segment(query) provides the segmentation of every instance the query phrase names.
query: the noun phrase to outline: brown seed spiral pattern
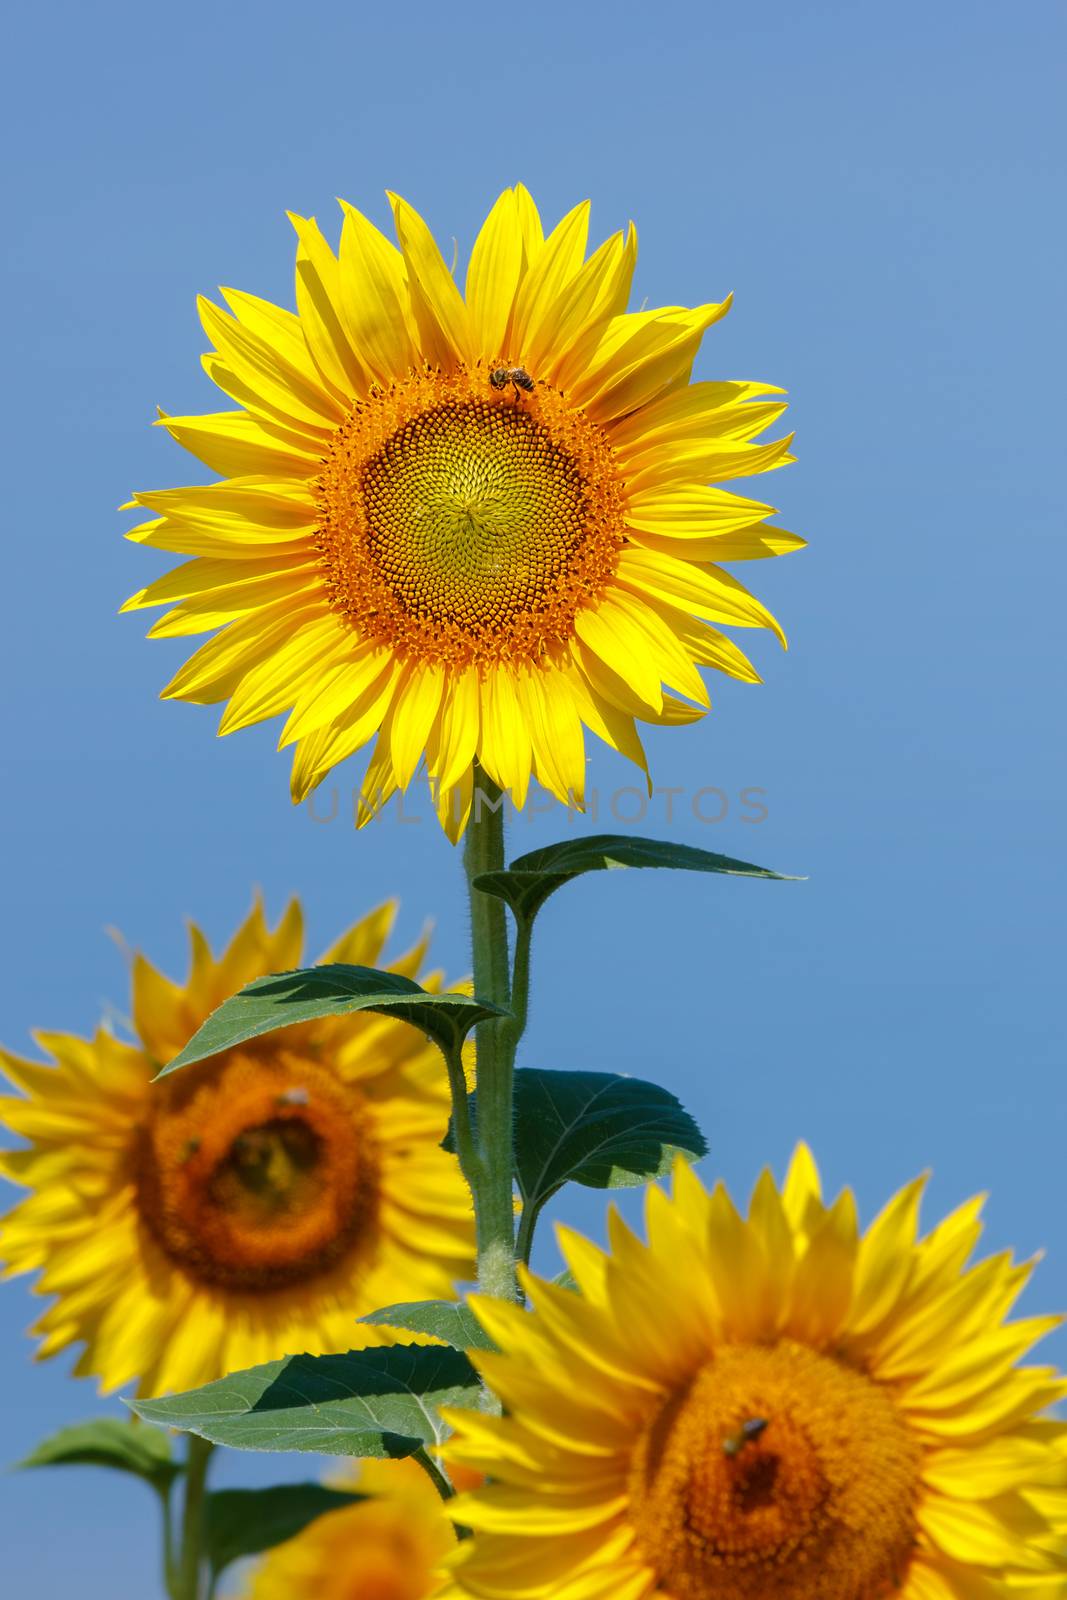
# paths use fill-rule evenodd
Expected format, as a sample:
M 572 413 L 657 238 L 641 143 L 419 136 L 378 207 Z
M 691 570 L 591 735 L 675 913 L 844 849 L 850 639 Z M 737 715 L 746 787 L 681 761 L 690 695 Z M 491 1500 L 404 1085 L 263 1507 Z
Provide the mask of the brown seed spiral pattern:
M 598 599 L 611 579 L 624 541 L 624 498 L 602 430 L 543 384 L 530 396 L 494 391 L 485 371 L 446 375 L 428 371 L 359 402 L 339 430 L 315 487 L 320 511 L 318 542 L 331 602 L 358 635 L 420 660 L 463 667 L 473 663 L 539 661 L 571 640 L 577 611 Z

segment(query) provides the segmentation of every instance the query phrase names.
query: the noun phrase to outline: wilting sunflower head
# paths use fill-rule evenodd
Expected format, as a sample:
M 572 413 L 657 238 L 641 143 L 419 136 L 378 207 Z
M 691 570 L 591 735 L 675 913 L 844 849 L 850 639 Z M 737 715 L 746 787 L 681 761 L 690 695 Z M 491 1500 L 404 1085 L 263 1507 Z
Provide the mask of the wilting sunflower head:
M 825 1206 L 811 1155 L 800 1146 L 782 1192 L 764 1173 L 744 1221 L 721 1186 L 710 1196 L 684 1163 L 676 1168 L 673 1198 L 649 1191 L 647 1246 L 613 1215 L 608 1255 L 568 1232 L 561 1238 L 579 1293 L 527 1278 L 533 1314 L 486 1299 L 474 1304 L 500 1351 L 477 1360 L 508 1412 L 504 1419 L 455 1411 L 448 1459 L 493 1474 L 492 1485 L 458 1498 L 454 1515 L 476 1531 L 454 1564 L 462 1591 L 491 1600 L 875 1600 L 990 1600 L 1025 1593 L 1047 1600 L 1067 1595 L 1067 1427 L 1046 1414 L 1067 1388 L 1055 1368 L 1017 1365 L 1059 1317 L 1005 1320 L 1030 1271 L 1005 1254 L 969 1265 L 980 1231 L 978 1202 L 970 1202 L 921 1238 L 917 1230 L 922 1179 L 902 1190 L 861 1236 L 851 1192 Z
M 0 1124 L 29 1142 L 28 1148 L 0 1153 L 0 1172 L 31 1192 L 0 1224 L 0 1257 L 10 1273 L 41 1269 L 36 1291 L 56 1298 L 36 1325 L 42 1357 L 82 1343 L 76 1372 L 95 1375 L 108 1390 L 137 1378 L 144 1394 L 180 1390 L 294 1351 L 325 1352 L 380 1342 L 384 1336 L 356 1319 L 386 1304 L 453 1294 L 452 1283 L 473 1274 L 470 1199 L 455 1160 L 440 1149 L 449 1115 L 447 1086 L 437 1053 L 416 1029 L 368 1013 L 289 1028 L 153 1083 L 152 1079 L 218 1004 L 256 976 L 299 965 L 303 940 L 301 908 L 295 901 L 272 933 L 258 904 L 218 960 L 194 926 L 190 972 L 184 986 L 172 983 L 139 955 L 133 964 L 132 1045 L 102 1029 L 92 1040 L 42 1032 L 37 1040 L 52 1059 L 46 1066 L 0 1052 L 0 1068 L 22 1094 L 0 1100 Z M 396 910 L 386 904 L 351 929 L 323 959 L 377 966 Z M 389 968 L 415 977 L 427 953 L 424 941 Z M 431 972 L 421 982 L 433 989 L 441 979 Z
M 204 416 L 162 417 L 164 427 L 226 481 L 135 496 L 155 516 L 129 537 L 192 559 L 131 597 L 126 609 L 171 604 L 150 635 L 172 637 L 215 631 L 164 689 L 165 696 L 226 705 L 220 733 L 288 712 L 279 744 L 295 746 L 291 791 L 299 801 L 347 756 L 376 740 L 363 785 L 363 821 L 424 762 L 446 830 L 455 839 L 468 820 L 474 759 L 521 806 L 532 774 L 560 800 L 582 805 L 586 728 L 648 771 L 635 723 L 689 723 L 710 703 L 698 666 L 757 682 L 756 669 L 717 624 L 781 631 L 771 615 L 720 563 L 783 554 L 804 541 L 766 523 L 774 508 L 713 486 L 787 463 L 790 439 L 754 442 L 784 411 L 780 390 L 762 383 L 689 381 L 701 338 L 730 302 L 627 312 L 636 255 L 635 232 L 614 235 L 587 258 L 588 204 L 575 207 L 546 238 L 534 202 L 521 186 L 501 194 L 474 244 L 462 295 L 420 215 L 392 196 L 399 249 L 347 203 L 337 256 L 312 221 L 293 217 L 298 237 L 295 315 L 248 294 L 223 290 L 228 312 L 204 300 L 208 374 L 241 409 Z
M 367 1462 L 336 1485 L 369 1496 L 362 1502 L 320 1517 L 302 1533 L 271 1551 L 252 1572 L 245 1592 L 248 1600 L 429 1600 L 456 1594 L 441 1565 L 455 1546 L 455 1535 L 437 1491 L 421 1467 L 409 1460 Z

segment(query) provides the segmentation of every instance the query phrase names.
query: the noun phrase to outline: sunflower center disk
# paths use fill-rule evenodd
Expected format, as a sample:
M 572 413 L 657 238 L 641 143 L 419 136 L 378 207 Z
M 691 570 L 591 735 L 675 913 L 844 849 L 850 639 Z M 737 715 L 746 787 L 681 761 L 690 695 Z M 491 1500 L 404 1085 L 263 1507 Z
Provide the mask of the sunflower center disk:
M 485 372 L 467 374 L 418 373 L 390 391 L 371 394 L 339 429 L 316 489 L 320 508 L 319 545 L 332 603 L 358 635 L 425 660 L 458 666 L 497 660 L 539 660 L 571 639 L 576 611 L 595 600 L 613 574 L 624 539 L 624 507 L 607 440 L 597 427 L 546 386 L 520 399 L 494 391 Z
M 660 1586 L 678 1600 L 811 1600 L 869 1600 L 893 1587 L 914 1540 L 919 1451 L 885 1392 L 861 1374 L 807 1348 L 785 1341 L 773 1347 L 727 1346 L 657 1418 L 638 1444 L 631 1475 L 632 1514 L 643 1556 L 655 1568 Z
M 365 1111 L 357 1094 L 324 1068 L 287 1051 L 273 1056 L 236 1055 L 164 1084 L 150 1124 L 142 1131 L 137 1160 L 138 1199 L 143 1220 L 168 1254 L 202 1281 L 242 1290 L 266 1289 L 301 1282 L 320 1273 L 356 1246 L 373 1218 L 377 1189 L 377 1168 Z

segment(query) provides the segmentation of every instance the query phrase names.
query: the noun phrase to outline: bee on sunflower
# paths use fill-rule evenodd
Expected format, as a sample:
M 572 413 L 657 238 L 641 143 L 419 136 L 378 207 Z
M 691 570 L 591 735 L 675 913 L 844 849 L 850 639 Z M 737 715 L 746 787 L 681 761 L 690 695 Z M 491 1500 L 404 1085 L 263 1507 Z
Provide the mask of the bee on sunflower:
M 440 1148 L 449 1120 L 449 1091 L 437 1052 L 416 1029 L 367 1012 L 306 1023 L 218 1054 L 195 1069 L 155 1084 L 151 1079 L 216 1007 L 251 979 L 298 964 L 303 941 L 302 911 L 295 900 L 272 931 L 258 903 L 218 958 L 194 925 L 187 981 L 175 984 L 139 954 L 132 968 L 132 1044 L 103 1028 L 91 1039 L 41 1032 L 36 1039 L 52 1061 L 43 1065 L 0 1051 L 0 1070 L 21 1093 L 0 1099 L 0 1125 L 29 1143 L 0 1154 L 0 1173 L 31 1192 L 0 1223 L 0 1256 L 9 1274 L 39 1270 L 36 1292 L 55 1298 L 36 1325 L 41 1358 L 81 1344 L 75 1373 L 95 1376 L 106 1391 L 136 1380 L 140 1395 L 176 1391 L 294 1351 L 329 1352 L 381 1342 L 389 1336 L 356 1320 L 382 1305 L 414 1296 L 451 1297 L 454 1283 L 474 1271 L 471 1199 L 454 1158 Z M 397 908 L 390 902 L 362 918 L 323 959 L 371 966 L 380 960 Z M 427 959 L 425 938 L 387 969 L 413 978 Z M 440 974 L 428 973 L 423 986 L 440 988 Z
M 474 1307 L 499 1351 L 472 1358 L 506 1409 L 503 1417 L 454 1410 L 447 1460 L 491 1474 L 494 1481 L 451 1502 L 456 1520 L 476 1531 L 453 1563 L 461 1591 L 485 1600 L 877 1600 L 894 1593 L 904 1600 L 1061 1600 L 1067 1592 L 1067 1426 L 1048 1409 L 1067 1394 L 1067 1380 L 1052 1367 L 1019 1365 L 1031 1347 L 1063 1319 L 1049 1315 L 1006 1320 L 1031 1271 L 1004 1253 L 972 1265 L 981 1202 L 971 1201 L 919 1238 L 920 1179 L 898 1193 L 863 1235 L 850 1191 L 826 1205 L 812 1157 L 800 1146 L 781 1192 L 765 1172 L 744 1221 L 721 1186 L 710 1195 L 683 1161 L 675 1167 L 673 1196 L 649 1189 L 646 1245 L 613 1214 L 608 1253 L 563 1229 L 560 1241 L 579 1292 L 523 1275 L 533 1312 L 480 1296 Z
M 730 301 L 628 312 L 637 248 L 633 226 L 587 255 L 589 204 L 578 205 L 546 236 L 532 198 L 521 185 L 500 194 L 475 242 L 462 294 L 419 213 L 391 195 L 398 246 L 348 203 L 336 255 L 314 221 L 296 216 L 296 314 L 241 291 L 223 290 L 228 310 L 202 300 L 209 376 L 240 409 L 199 416 L 162 416 L 162 425 L 224 481 L 136 494 L 133 503 L 154 514 L 128 537 L 190 559 L 132 596 L 124 609 L 168 605 L 150 637 L 212 634 L 162 691 L 167 697 L 224 705 L 220 734 L 286 713 L 279 745 L 293 746 L 292 797 L 299 802 L 339 763 L 374 741 L 363 785 L 363 821 L 424 762 L 448 836 L 458 839 L 470 815 L 474 760 L 521 807 L 532 775 L 564 803 L 583 804 L 586 730 L 648 771 L 637 724 L 688 723 L 710 704 L 700 667 L 759 682 L 757 670 L 720 625 L 783 632 L 769 612 L 722 564 L 783 554 L 804 541 L 768 523 L 774 507 L 716 486 L 788 463 L 790 437 L 756 442 L 783 413 L 782 390 L 763 383 L 690 381 L 703 333 L 728 311 Z

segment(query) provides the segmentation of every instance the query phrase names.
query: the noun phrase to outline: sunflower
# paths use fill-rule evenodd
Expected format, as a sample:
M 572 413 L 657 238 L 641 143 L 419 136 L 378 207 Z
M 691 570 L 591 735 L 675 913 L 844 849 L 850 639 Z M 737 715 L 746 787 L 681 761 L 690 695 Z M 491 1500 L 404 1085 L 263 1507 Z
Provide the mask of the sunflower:
M 455 1594 L 440 1566 L 455 1545 L 455 1535 L 438 1493 L 421 1467 L 411 1460 L 364 1462 L 356 1473 L 337 1481 L 340 1487 L 356 1489 L 369 1497 L 356 1505 L 323 1515 L 297 1536 L 272 1550 L 254 1570 L 244 1592 L 248 1600 L 424 1600 L 427 1596 L 442 1597 L 445 1589 Z
M 32 1192 L 0 1223 L 0 1256 L 10 1273 L 41 1269 L 36 1292 L 57 1297 L 35 1327 L 41 1358 L 82 1342 L 76 1373 L 97 1376 L 108 1390 L 137 1378 L 141 1394 L 182 1390 L 287 1353 L 333 1351 L 382 1342 L 385 1336 L 355 1319 L 383 1305 L 414 1298 L 451 1296 L 454 1280 L 473 1275 L 470 1199 L 454 1158 L 439 1149 L 448 1121 L 448 1091 L 438 1055 L 418 1031 L 368 1013 L 288 1028 L 153 1084 L 152 1077 L 220 1002 L 256 976 L 299 965 L 303 939 L 301 908 L 295 900 L 272 932 L 258 903 L 218 960 L 194 926 L 188 981 L 175 985 L 140 955 L 132 970 L 132 1044 L 102 1029 L 91 1040 L 43 1032 L 35 1037 L 52 1062 L 40 1065 L 0 1051 L 0 1068 L 23 1094 L 0 1099 L 0 1123 L 31 1146 L 0 1154 L 0 1172 Z M 377 965 L 396 910 L 385 904 L 353 927 L 323 959 Z M 415 977 L 427 953 L 425 940 L 389 969 Z
M 980 1231 L 980 1201 L 969 1202 L 922 1238 L 916 1237 L 922 1179 L 901 1190 L 861 1238 L 851 1192 L 825 1206 L 812 1157 L 800 1146 L 781 1194 L 765 1172 L 744 1221 L 721 1186 L 710 1196 L 685 1164 L 675 1168 L 673 1198 L 649 1191 L 646 1246 L 613 1215 L 608 1255 L 568 1232 L 561 1243 L 580 1293 L 526 1277 L 534 1314 L 482 1299 L 477 1313 L 501 1350 L 477 1360 L 508 1412 L 504 1419 L 457 1412 L 448 1458 L 492 1473 L 495 1483 L 455 1501 L 457 1518 L 477 1531 L 456 1564 L 463 1591 L 481 1597 L 548 1597 L 563 1600 L 864 1600 L 895 1593 L 903 1600 L 992 1600 L 1020 1592 L 1044 1600 L 1067 1595 L 1067 1426 L 1046 1416 L 1067 1385 L 1054 1369 L 1016 1363 L 1060 1318 L 1005 1319 L 1031 1270 L 1005 1254 L 968 1265 Z
M 521 807 L 532 775 L 562 801 L 582 805 L 585 728 L 648 771 L 636 723 L 689 723 L 710 704 L 699 666 L 758 682 L 757 670 L 717 624 L 781 631 L 770 612 L 718 563 L 780 555 L 804 541 L 765 522 L 775 508 L 714 486 L 787 463 L 790 439 L 754 442 L 783 413 L 782 390 L 762 383 L 688 381 L 703 333 L 727 311 L 730 302 L 626 312 L 637 249 L 632 225 L 586 257 L 589 203 L 577 206 L 545 237 L 533 200 L 522 186 L 502 193 L 476 239 L 462 295 L 423 220 L 403 199 L 391 196 L 399 249 L 347 203 L 337 256 L 312 220 L 296 217 L 296 315 L 247 293 L 222 290 L 228 310 L 202 299 L 209 376 L 240 409 L 199 416 L 161 416 L 162 426 L 225 481 L 135 495 L 154 516 L 128 537 L 191 558 L 130 598 L 124 609 L 170 605 L 149 636 L 178 637 L 215 630 L 162 692 L 197 703 L 226 702 L 220 734 L 288 712 L 279 747 L 295 745 L 291 793 L 299 802 L 343 759 L 375 740 L 363 786 L 363 821 L 425 762 L 445 828 L 457 838 L 469 814 L 474 759 Z

